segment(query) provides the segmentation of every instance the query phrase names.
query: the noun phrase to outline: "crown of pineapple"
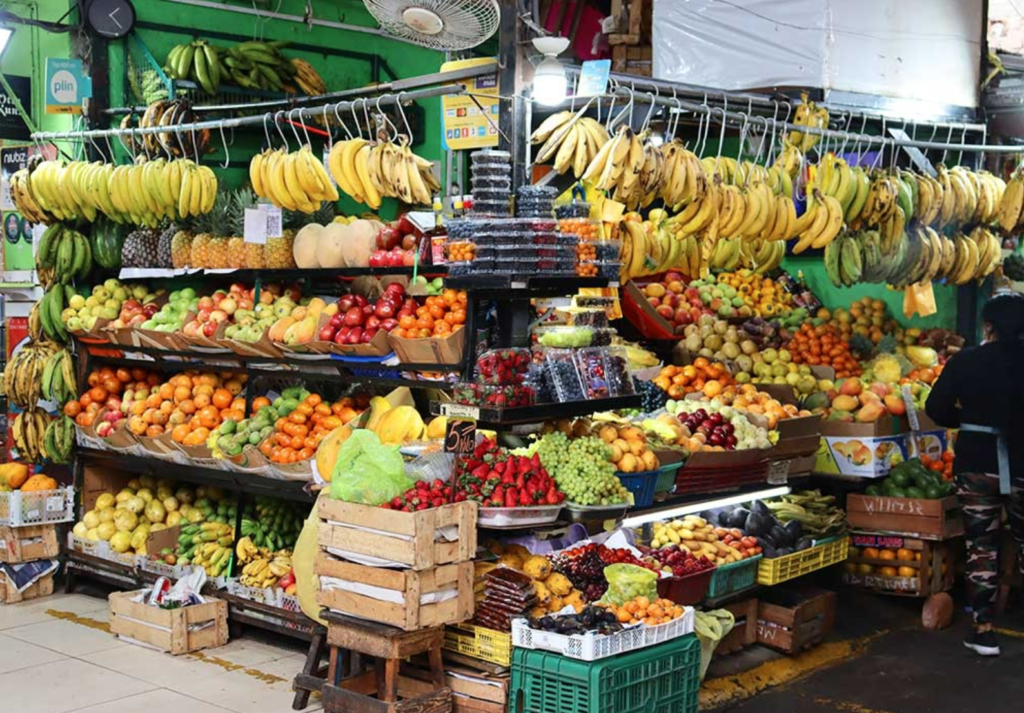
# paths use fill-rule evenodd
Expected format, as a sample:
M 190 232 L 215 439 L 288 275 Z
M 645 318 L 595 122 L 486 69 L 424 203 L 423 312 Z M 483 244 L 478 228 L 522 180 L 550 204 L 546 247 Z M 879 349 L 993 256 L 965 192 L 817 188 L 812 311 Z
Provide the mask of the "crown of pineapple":
M 283 228 L 287 229 L 298 230 L 306 225 L 314 223 L 324 225 L 332 222 L 336 214 L 336 204 L 328 201 L 323 201 L 317 210 L 310 214 L 297 211 L 283 210 L 282 220 Z

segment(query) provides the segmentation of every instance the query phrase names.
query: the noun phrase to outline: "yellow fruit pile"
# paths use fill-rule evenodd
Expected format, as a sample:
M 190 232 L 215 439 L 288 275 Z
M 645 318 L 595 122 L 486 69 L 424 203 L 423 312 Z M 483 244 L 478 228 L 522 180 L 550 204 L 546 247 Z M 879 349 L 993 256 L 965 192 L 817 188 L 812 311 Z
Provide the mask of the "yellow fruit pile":
M 497 563 L 477 563 L 475 575 L 480 583 L 476 589 L 476 599 L 480 602 L 483 598 L 483 576 L 497 566 L 506 566 L 521 572 L 532 578 L 538 601 L 537 605 L 529 612 L 529 616 L 536 618 L 558 611 L 570 604 L 577 612 L 582 611 L 586 603 L 580 591 L 574 588 L 568 577 L 553 570 L 550 560 L 544 556 L 531 554 L 529 550 L 520 545 L 503 545 L 493 541 L 487 549 L 500 557 Z
M 653 523 L 651 547 L 660 548 L 676 545 L 691 552 L 694 556 L 706 558 L 718 565 L 730 564 L 747 558 L 741 550 L 721 542 L 712 525 L 704 519 L 694 515 L 688 515 L 682 520 L 675 520 L 668 522 L 657 522 Z
M 646 437 L 642 429 L 636 426 L 609 423 L 601 426 L 598 432 L 599 437 L 612 448 L 611 462 L 615 465 L 617 471 L 627 473 L 651 471 L 657 469 L 660 465 L 658 458 L 650 448 Z

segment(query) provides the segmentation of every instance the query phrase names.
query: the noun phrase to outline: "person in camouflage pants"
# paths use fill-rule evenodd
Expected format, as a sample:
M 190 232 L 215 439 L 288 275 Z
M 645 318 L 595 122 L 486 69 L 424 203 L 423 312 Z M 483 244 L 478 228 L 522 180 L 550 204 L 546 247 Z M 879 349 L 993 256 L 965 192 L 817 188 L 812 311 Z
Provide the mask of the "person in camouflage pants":
M 967 544 L 967 574 L 969 602 L 972 609 L 975 623 L 980 628 L 990 627 L 994 619 L 998 584 L 999 540 L 1003 510 L 1005 506 L 1012 534 L 1021 550 L 1020 561 L 1024 567 L 1024 485 L 1013 480 L 1010 496 L 1000 496 L 998 478 L 991 475 L 964 472 L 957 477 L 957 491 L 964 519 Z

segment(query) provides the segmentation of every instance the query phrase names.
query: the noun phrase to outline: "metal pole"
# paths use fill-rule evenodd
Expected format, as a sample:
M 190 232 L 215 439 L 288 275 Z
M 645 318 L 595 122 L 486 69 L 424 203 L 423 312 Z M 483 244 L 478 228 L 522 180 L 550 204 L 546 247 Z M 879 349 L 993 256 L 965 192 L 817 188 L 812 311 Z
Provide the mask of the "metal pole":
M 276 121 L 275 112 L 253 116 L 239 117 L 204 121 L 172 126 L 125 129 L 110 129 L 70 132 L 33 132 L 32 140 L 46 141 L 64 139 L 95 139 L 131 135 L 136 136 L 150 134 L 178 133 L 207 130 L 232 129 L 247 126 L 262 126 L 267 119 Z M 459 84 L 434 87 L 402 93 L 402 101 L 408 101 L 460 94 L 465 93 L 465 87 Z M 350 111 L 354 106 L 358 107 L 369 99 L 335 103 L 298 109 L 291 118 L 316 118 L 322 116 L 325 108 L 329 111 Z M 387 95 L 372 99 L 373 106 L 395 104 L 399 102 L 398 95 Z

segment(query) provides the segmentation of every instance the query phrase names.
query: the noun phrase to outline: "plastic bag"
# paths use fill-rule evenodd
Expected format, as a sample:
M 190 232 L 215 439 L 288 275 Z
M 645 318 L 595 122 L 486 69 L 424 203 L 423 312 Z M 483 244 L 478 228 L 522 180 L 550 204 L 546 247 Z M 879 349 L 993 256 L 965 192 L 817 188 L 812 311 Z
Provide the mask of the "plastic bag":
M 609 584 L 607 591 L 601 599 L 599 603 L 611 603 L 616 606 L 620 606 L 640 596 L 644 596 L 652 600 L 658 597 L 657 583 L 658 574 L 646 568 L 630 564 L 615 564 L 604 568 L 604 575 Z
M 406 476 L 404 462 L 397 446 L 384 446 L 374 432 L 363 429 L 356 429 L 340 448 L 331 480 L 330 495 L 333 499 L 376 506 L 388 501 L 414 486 L 414 482 Z
M 713 656 L 714 651 L 722 639 L 729 634 L 735 623 L 734 615 L 726 610 L 720 609 L 707 612 L 697 611 L 695 617 L 695 632 L 701 644 L 701 657 L 700 680 L 703 681 Z

